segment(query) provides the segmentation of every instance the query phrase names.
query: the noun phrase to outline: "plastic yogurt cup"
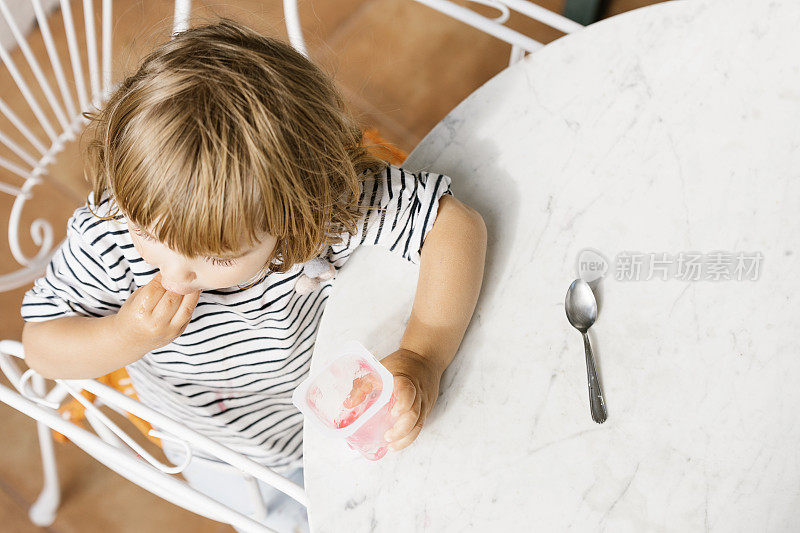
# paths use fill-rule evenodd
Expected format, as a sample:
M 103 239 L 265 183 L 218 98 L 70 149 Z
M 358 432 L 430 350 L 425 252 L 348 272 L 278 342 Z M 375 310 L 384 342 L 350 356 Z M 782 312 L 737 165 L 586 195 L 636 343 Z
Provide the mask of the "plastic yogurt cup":
M 295 388 L 292 398 L 293 403 L 313 426 L 330 436 L 344 439 L 348 445 L 369 460 L 378 460 L 387 453 L 388 444 L 383 438 L 384 433 L 393 426 L 396 419 L 390 413 L 395 401 L 393 375 L 358 341 L 350 341 L 342 346 L 338 356 L 321 370 L 313 373 Z

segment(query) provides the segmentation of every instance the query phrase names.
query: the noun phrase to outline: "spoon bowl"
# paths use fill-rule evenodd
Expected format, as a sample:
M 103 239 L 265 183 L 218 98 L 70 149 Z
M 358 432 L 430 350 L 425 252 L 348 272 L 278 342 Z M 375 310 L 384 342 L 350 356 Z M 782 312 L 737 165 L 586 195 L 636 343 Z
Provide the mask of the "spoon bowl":
M 565 308 L 567 317 L 571 325 L 583 333 L 584 333 L 595 323 L 597 316 L 597 303 L 593 292 L 590 286 L 582 279 L 576 279 L 570 284 L 565 301 Z

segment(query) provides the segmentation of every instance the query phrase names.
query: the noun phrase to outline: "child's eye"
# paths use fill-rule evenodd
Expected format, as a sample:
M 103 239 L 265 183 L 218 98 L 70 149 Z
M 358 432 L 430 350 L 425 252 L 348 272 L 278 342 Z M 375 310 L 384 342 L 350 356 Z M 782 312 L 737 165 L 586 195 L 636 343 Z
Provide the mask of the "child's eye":
M 234 259 L 226 259 L 207 257 L 205 259 L 215 265 L 220 266 L 228 267 L 237 263 Z M 145 240 L 150 241 L 155 241 L 155 239 L 151 237 L 137 228 L 133 229 L 133 231 L 136 235 Z
M 236 263 L 236 261 L 232 259 L 209 258 L 205 258 L 212 262 L 212 264 L 220 266 L 224 266 L 226 267 L 231 266 Z

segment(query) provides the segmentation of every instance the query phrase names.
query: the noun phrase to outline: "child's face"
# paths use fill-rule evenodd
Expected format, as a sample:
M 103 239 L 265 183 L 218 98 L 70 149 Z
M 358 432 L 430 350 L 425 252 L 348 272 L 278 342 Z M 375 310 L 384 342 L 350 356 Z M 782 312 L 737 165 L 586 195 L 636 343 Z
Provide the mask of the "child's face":
M 261 269 L 272 252 L 277 239 L 269 234 L 259 236 L 261 242 L 251 249 L 242 249 L 239 253 L 223 257 L 199 257 L 191 259 L 173 251 L 163 244 L 152 238 L 151 233 L 128 221 L 129 234 L 137 251 L 147 263 L 156 267 L 162 272 L 162 284 L 166 290 L 180 294 L 187 294 L 200 290 L 210 290 L 229 287 L 239 284 L 247 284 Z

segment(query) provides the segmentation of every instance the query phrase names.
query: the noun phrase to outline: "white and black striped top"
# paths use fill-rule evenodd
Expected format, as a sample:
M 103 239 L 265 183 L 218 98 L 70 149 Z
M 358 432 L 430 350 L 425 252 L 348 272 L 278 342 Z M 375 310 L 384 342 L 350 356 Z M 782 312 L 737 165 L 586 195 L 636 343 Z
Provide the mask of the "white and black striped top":
M 270 273 L 261 283 L 243 291 L 237 287 L 203 291 L 186 330 L 170 344 L 155 350 L 126 367 L 141 402 L 282 474 L 302 465 L 302 414 L 290 403 L 293 390 L 308 374 L 316 332 L 334 280 L 323 281 L 315 291 L 302 295 L 294 291 L 294 283 L 304 269 L 301 263 L 283 274 Z M 114 220 L 99 220 L 84 206 L 76 210 L 68 222 L 67 237 L 54 254 L 45 273 L 23 297 L 21 315 L 26 322 L 39 322 L 72 315 L 99 317 L 117 313 L 124 301 L 137 289 L 152 280 L 158 270 L 144 261 L 134 248 L 123 216 L 119 213 Z M 435 219 L 441 196 L 451 193 L 449 176 L 426 172 L 413 173 L 393 165 L 365 181 L 359 203 L 386 207 L 384 212 L 368 211 L 359 221 L 357 235 L 346 234 L 342 243 L 328 247 L 325 257 L 338 270 L 359 245 L 378 245 L 387 247 L 412 263 L 419 264 L 421 246 Z M 87 203 L 101 216 L 113 212 L 113 200 L 106 194 L 96 207 L 90 192 Z

